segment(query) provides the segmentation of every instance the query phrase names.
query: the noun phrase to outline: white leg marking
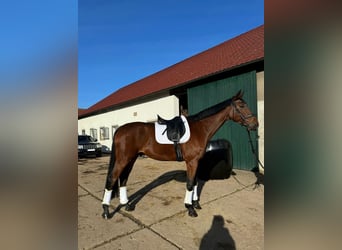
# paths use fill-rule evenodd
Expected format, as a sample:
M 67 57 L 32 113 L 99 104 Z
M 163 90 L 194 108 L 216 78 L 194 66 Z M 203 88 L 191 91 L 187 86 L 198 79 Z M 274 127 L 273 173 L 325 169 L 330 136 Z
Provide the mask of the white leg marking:
M 186 190 L 186 192 L 184 202 L 186 204 L 192 204 L 193 192 L 194 191 L 190 191 Z
M 104 194 L 102 204 L 109 205 L 111 200 L 111 198 L 112 190 L 108 190 L 106 188 Z
M 128 187 L 124 186 L 119 188 L 119 192 L 120 204 L 125 205 L 123 204 L 127 204 L 128 200 L 127 195 L 127 188 Z
M 199 186 L 195 185 L 193 189 L 194 193 L 193 194 L 193 200 L 198 200 L 198 198 L 197 187 Z

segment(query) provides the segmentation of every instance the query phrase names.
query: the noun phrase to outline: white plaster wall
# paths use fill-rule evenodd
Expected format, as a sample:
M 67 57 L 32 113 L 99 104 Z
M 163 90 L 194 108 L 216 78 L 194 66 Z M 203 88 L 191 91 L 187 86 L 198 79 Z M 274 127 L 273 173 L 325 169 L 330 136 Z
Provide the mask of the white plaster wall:
M 257 75 L 257 93 L 258 117 L 259 125 L 258 132 L 259 138 L 258 142 L 259 154 L 259 159 L 264 166 L 264 71 L 262 72 L 258 72 Z M 264 169 L 262 169 L 259 165 L 259 171 L 264 174 Z
M 97 128 L 98 140 L 101 144 L 111 148 L 112 140 L 112 126 L 121 126 L 127 123 L 138 121 L 143 122 L 147 122 L 156 121 L 157 117 L 157 114 L 161 115 L 163 118 L 168 119 L 172 118 L 177 115 L 179 115 L 179 101 L 176 96 L 172 95 L 157 100 L 151 101 L 117 110 L 108 112 L 103 114 L 96 115 L 78 120 L 78 135 L 82 134 L 82 130 L 85 130 L 86 134 L 90 135 L 90 128 Z M 100 127 L 109 127 L 109 131 L 110 137 L 106 140 L 100 140 Z

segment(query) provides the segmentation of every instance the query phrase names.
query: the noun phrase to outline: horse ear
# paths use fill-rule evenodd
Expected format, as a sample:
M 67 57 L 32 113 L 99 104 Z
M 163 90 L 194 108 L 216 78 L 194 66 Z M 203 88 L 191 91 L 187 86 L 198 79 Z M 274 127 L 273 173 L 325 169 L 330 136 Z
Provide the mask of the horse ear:
M 238 99 L 242 98 L 243 94 L 243 91 L 240 89 L 234 97 L 234 99 Z

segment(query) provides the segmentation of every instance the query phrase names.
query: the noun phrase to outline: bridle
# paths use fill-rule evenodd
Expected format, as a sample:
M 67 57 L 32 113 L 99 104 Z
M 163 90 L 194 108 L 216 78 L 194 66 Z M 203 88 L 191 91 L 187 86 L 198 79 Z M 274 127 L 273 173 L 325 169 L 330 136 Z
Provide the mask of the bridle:
M 246 126 L 248 125 L 245 125 L 247 120 L 252 117 L 253 117 L 253 114 L 251 113 L 246 115 L 241 112 L 241 111 L 235 103 L 233 100 L 232 103 L 231 103 L 233 107 L 233 118 L 234 116 L 234 112 L 237 112 L 240 116 L 243 121 L 245 127 Z
M 244 123 L 243 127 L 244 126 L 247 127 L 247 126 L 245 121 L 250 118 L 253 117 L 253 114 L 244 115 L 235 103 L 236 102 L 232 101 L 233 111 L 233 117 L 234 115 L 234 111 L 238 113 L 243 121 Z M 251 147 L 252 152 L 256 158 L 257 161 L 264 170 L 264 167 L 262 163 L 261 163 L 257 154 L 256 155 L 256 150 L 255 150 L 253 145 L 252 140 L 250 133 L 251 132 L 247 129 L 246 129 L 248 133 L 249 140 Z

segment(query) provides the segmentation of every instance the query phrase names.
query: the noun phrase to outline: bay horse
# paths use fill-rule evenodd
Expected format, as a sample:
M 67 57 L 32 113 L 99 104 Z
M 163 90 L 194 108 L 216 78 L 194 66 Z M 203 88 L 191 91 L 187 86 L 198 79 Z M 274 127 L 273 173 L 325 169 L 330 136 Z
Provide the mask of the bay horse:
M 155 132 L 154 123 L 132 122 L 124 125 L 118 128 L 114 135 L 110 160 L 102 203 L 103 211 L 102 217 L 106 219 L 110 218 L 109 207 L 113 189 L 119 193 L 119 199 L 122 206 L 126 205 L 126 210 L 132 210 L 129 205 L 127 195 L 127 183 L 128 177 L 139 154 L 144 154 L 153 159 L 163 161 L 176 161 L 176 153 L 173 144 L 158 144 L 155 139 Z M 187 174 L 186 183 L 186 192 L 184 202 L 185 206 L 188 210 L 188 215 L 192 217 L 196 217 L 197 213 L 194 208 L 201 209 L 200 205 L 198 201 L 196 173 L 199 161 L 204 155 L 207 143 L 215 133 L 226 121 L 231 120 L 245 127 L 249 130 L 256 130 L 258 126 L 257 118 L 251 112 L 246 103 L 242 98 L 243 94 L 241 90 L 235 96 L 204 110 L 194 115 L 187 117 L 191 133 L 190 139 L 185 143 L 180 145 L 183 159 L 186 163 Z

